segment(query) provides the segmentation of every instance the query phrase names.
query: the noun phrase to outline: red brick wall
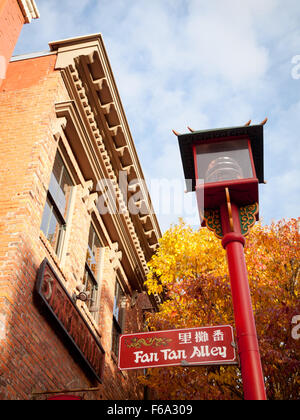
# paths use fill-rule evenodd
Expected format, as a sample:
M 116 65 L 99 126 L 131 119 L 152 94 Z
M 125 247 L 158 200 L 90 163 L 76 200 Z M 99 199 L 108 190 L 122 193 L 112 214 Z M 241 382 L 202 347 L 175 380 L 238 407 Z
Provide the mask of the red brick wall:
M 86 372 L 59 334 L 55 325 L 48 320 L 34 293 L 37 270 L 43 259 L 47 257 L 71 294 L 83 273 L 89 226 L 91 217 L 81 198 L 82 186 L 77 186 L 71 231 L 64 266 L 61 265 L 40 231 L 40 226 L 49 182 L 57 146 L 52 129 L 57 121 L 54 110 L 55 103 L 69 100 L 59 71 L 54 71 L 55 56 L 51 55 L 44 57 L 11 63 L 8 70 L 7 77 L 0 93 L 0 349 L 0 399 L 32 399 L 32 391 L 41 391 L 59 389 L 85 388 L 98 386 Z M 101 295 L 101 314 L 97 332 L 102 335 L 101 342 L 106 352 L 104 378 L 99 392 L 84 392 L 86 399 L 143 399 L 143 387 L 138 385 L 137 376 L 143 372 L 119 372 L 111 350 L 112 316 L 116 274 L 111 266 L 108 249 L 105 261 L 105 273 Z M 126 320 L 126 332 L 132 332 L 142 328 L 141 308 L 139 304 L 132 308 L 128 305 Z M 148 305 L 142 302 L 142 306 Z
M 40 263 L 42 249 L 39 240 L 39 231 L 45 199 L 45 189 L 48 184 L 51 170 L 57 146 L 53 140 L 50 124 L 55 118 L 53 104 L 60 96 L 58 91 L 59 73 L 52 72 L 51 76 L 30 88 L 21 89 L 20 81 L 16 80 L 17 91 L 10 90 L 0 94 L 0 298 L 0 311 L 2 315 L 0 368 L 1 376 L 0 399 L 29 399 L 32 388 L 49 387 L 53 386 L 54 377 L 60 373 L 51 370 L 56 347 L 62 361 L 68 357 L 68 352 L 60 343 L 59 339 L 54 335 L 38 312 L 33 301 L 33 293 L 36 271 Z M 19 78 L 23 75 L 22 66 L 27 62 L 19 62 L 10 64 L 10 68 L 18 68 Z M 66 370 L 64 379 L 69 382 L 74 375 Z M 14 77 L 9 70 L 6 82 L 11 83 Z M 54 364 L 59 368 L 57 360 Z
M 0 87 L 5 75 L 5 69 L 2 68 L 4 64 L 6 68 L 11 57 L 18 39 L 20 33 L 23 25 L 25 22 L 23 15 L 19 6 L 17 0 L 0 0 Z

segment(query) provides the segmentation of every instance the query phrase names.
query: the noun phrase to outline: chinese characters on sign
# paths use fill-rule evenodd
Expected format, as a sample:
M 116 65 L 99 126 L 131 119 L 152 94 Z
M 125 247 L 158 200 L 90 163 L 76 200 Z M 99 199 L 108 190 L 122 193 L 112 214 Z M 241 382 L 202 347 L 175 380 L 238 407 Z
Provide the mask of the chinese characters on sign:
M 234 342 L 233 331 L 231 325 L 221 326 L 174 330 L 122 335 L 120 339 L 119 366 L 121 370 L 168 366 L 224 364 L 237 364 Z

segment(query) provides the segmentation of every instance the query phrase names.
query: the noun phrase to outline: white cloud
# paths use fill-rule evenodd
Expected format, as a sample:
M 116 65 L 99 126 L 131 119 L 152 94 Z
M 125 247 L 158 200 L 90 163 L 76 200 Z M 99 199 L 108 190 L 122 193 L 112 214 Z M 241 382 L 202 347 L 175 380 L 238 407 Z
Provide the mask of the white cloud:
M 267 185 L 263 186 L 263 194 L 261 194 L 261 212 L 265 223 L 269 224 L 273 220 L 277 221 L 284 217 L 287 218 L 294 218 L 299 217 L 299 207 L 300 187 L 299 183 L 300 175 L 300 168 L 296 168 L 289 171 L 284 172 L 270 178 Z
M 187 31 L 192 52 L 191 56 L 192 60 L 205 75 L 209 77 L 220 77 L 234 86 L 252 82 L 264 76 L 268 66 L 268 55 L 267 50 L 264 46 L 260 45 L 256 36 L 255 27 L 255 20 L 253 14 L 249 13 L 251 9 L 250 2 L 245 1 L 241 2 L 236 0 L 208 2 L 205 7 L 199 7 L 199 2 L 192 0 L 190 8 L 191 15 L 187 25 Z
M 17 53 L 46 49 L 48 41 L 89 33 L 102 32 L 130 126 L 145 173 L 157 178 L 183 176 L 177 140 L 170 130 L 186 131 L 187 124 L 195 129 L 200 129 L 243 124 L 251 118 L 254 123 L 259 123 L 268 115 L 269 122 L 265 129 L 266 153 L 266 178 L 271 182 L 262 188 L 261 200 L 267 220 L 272 214 L 271 198 L 277 189 L 277 212 L 280 217 L 297 212 L 297 181 L 289 184 L 290 196 L 294 198 L 289 200 L 282 185 L 279 190 L 280 179 L 290 182 L 298 166 L 299 154 L 298 149 L 299 91 L 300 81 L 292 78 L 292 57 L 300 54 L 300 0 L 286 0 L 283 7 L 281 0 L 156 0 L 64 0 L 37 0 L 42 18 L 24 28 Z M 171 216 L 162 220 L 164 230 Z M 290 154 L 284 159 L 280 158 L 288 148 Z

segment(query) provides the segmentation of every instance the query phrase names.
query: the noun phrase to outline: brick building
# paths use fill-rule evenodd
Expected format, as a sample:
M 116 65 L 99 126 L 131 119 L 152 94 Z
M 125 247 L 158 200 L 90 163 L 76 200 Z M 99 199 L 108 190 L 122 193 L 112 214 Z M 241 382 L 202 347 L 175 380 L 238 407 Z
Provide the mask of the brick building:
M 147 263 L 157 246 L 161 234 L 155 214 L 151 210 L 151 202 L 102 38 L 100 34 L 52 42 L 48 52 L 10 58 L 23 24 L 39 16 L 34 0 L 0 0 L 0 52 L 3 62 L 8 63 L 0 88 L 0 377 L 0 399 L 47 399 L 51 391 L 80 390 L 72 393 L 86 399 L 143 399 L 143 388 L 137 381 L 138 371 L 120 372 L 117 366 L 119 334 L 144 330 L 143 312 L 155 308 L 156 302 L 145 294 L 143 284 L 147 271 Z

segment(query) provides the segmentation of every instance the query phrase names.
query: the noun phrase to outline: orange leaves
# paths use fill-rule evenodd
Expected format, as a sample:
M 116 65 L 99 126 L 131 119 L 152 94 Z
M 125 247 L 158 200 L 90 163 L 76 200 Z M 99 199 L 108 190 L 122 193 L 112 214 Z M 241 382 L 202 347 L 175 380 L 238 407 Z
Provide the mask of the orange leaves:
M 269 399 L 298 399 L 300 394 L 300 350 L 299 341 L 294 340 L 291 335 L 291 321 L 294 315 L 300 314 L 300 250 L 299 219 L 292 219 L 267 226 L 257 223 L 246 239 L 245 254 L 264 372 L 267 381 L 266 386 Z M 158 313 L 149 315 L 148 323 L 151 329 L 170 329 L 234 323 L 226 256 L 220 242 L 211 232 L 204 228 L 196 231 L 182 222 L 168 230 L 160 241 L 160 247 L 149 263 L 150 272 L 146 282 L 149 293 L 164 293 L 165 299 Z M 149 377 L 142 380 L 158 392 L 158 398 L 167 399 L 173 398 L 184 399 L 242 399 L 241 377 L 238 367 L 218 367 L 176 368 L 148 370 Z

